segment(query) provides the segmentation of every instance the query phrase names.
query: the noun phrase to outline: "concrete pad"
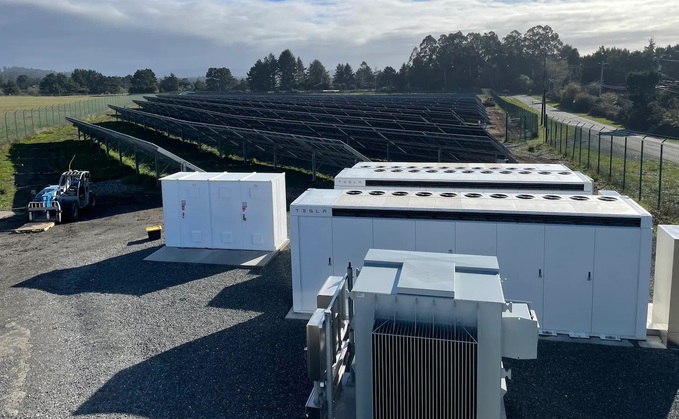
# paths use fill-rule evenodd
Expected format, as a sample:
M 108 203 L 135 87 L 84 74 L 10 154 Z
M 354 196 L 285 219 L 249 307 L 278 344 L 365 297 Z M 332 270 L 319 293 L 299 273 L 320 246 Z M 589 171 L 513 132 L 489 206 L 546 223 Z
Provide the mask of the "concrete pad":
M 646 341 L 640 341 L 638 342 L 639 346 L 643 348 L 662 349 L 667 349 L 667 348 L 660 337 L 661 336 L 658 336 L 648 335 Z
M 631 341 L 627 340 L 616 341 L 614 340 L 605 340 L 595 336 L 591 336 L 590 338 L 574 337 L 570 337 L 569 335 L 559 334 L 556 336 L 539 336 L 540 340 L 575 343 L 592 344 L 611 346 L 633 347 L 635 346 Z
M 286 320 L 302 320 L 307 321 L 311 318 L 312 314 L 310 313 L 297 313 L 293 311 L 292 307 L 288 312 L 285 317 Z
M 164 246 L 143 260 L 149 261 L 162 262 L 185 263 L 212 264 L 229 266 L 246 267 L 253 268 L 266 266 L 280 250 L 287 246 L 287 242 L 275 251 L 241 250 L 205 249 L 180 248 Z

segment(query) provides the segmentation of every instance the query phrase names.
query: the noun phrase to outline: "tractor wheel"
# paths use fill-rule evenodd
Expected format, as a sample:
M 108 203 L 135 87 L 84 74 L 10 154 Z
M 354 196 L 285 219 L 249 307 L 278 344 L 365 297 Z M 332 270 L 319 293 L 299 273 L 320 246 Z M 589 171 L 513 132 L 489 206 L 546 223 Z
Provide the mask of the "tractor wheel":
M 90 193 L 89 200 L 89 205 L 87 205 L 91 208 L 94 208 L 96 205 L 96 196 L 94 193 Z
M 75 204 L 72 204 L 70 212 L 70 221 L 74 222 L 78 220 L 80 209 L 78 203 L 73 203 Z

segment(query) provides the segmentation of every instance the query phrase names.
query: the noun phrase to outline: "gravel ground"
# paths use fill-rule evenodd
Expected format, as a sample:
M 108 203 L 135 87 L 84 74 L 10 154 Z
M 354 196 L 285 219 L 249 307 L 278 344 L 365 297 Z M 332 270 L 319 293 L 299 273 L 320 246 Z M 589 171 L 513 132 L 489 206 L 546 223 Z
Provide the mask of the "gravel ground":
M 283 320 L 291 302 L 289 252 L 283 252 L 265 268 L 253 270 L 234 269 L 218 266 L 143 262 L 144 258 L 159 247 L 160 242 L 147 242 L 144 228 L 163 220 L 155 195 L 143 204 L 116 199 L 116 203 L 101 201 L 97 210 L 77 223 L 60 225 L 42 234 L 18 235 L 7 232 L 24 221 L 17 218 L 0 222 L 0 311 L 0 417 L 65 417 L 73 415 L 88 417 L 222 417 L 229 418 L 280 417 L 300 417 L 310 388 L 305 376 L 304 345 L 304 322 Z
M 304 355 L 304 322 L 283 320 L 291 304 L 290 251 L 281 252 L 266 268 L 252 270 L 234 269 L 219 266 L 158 263 L 142 261 L 162 243 L 146 241 L 145 227 L 162 221 L 159 194 L 101 196 L 96 210 L 77 223 L 60 225 L 41 234 L 17 235 L 8 232 L 24 221 L 17 218 L 0 221 L 0 354 L 0 417 L 19 418 L 78 416 L 104 418 L 136 417 L 163 418 L 300 418 L 312 384 L 306 379 Z M 676 398 L 679 387 L 679 351 L 548 341 L 540 341 L 538 361 L 505 361 L 513 369 L 507 399 L 508 418 L 679 418 L 679 406 Z

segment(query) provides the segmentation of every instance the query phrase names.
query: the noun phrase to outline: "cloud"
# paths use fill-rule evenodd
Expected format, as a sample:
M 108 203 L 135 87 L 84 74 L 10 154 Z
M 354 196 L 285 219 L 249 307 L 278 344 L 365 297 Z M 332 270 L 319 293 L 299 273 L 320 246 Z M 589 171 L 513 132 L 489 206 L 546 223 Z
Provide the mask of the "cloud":
M 563 41 L 576 47 L 583 53 L 592 52 L 602 45 L 641 49 L 653 36 L 659 46 L 678 42 L 673 26 L 679 16 L 679 9 L 667 7 L 667 2 L 634 0 L 616 0 L 613 8 L 610 0 L 436 0 L 421 1 L 401 0 L 199 0 L 18 0 L 0 0 L 0 8 L 7 10 L 30 7 L 44 14 L 52 14 L 63 19 L 90 23 L 111 36 L 127 33 L 153 34 L 154 39 L 191 40 L 209 50 L 235 51 L 245 49 L 254 54 L 263 55 L 270 51 L 277 53 L 286 48 L 291 48 L 295 54 L 306 56 L 308 60 L 325 57 L 331 60 L 325 65 L 332 67 L 332 63 L 348 61 L 356 65 L 363 60 L 382 67 L 386 65 L 399 66 L 424 36 L 461 31 L 465 33 L 494 31 L 501 37 L 515 29 L 522 32 L 535 25 L 550 25 Z M 40 31 L 50 31 L 49 25 L 44 28 L 31 28 L 21 35 L 25 37 L 48 36 Z M 11 17 L 0 16 L 0 32 Z M 251 61 L 240 65 L 249 68 Z

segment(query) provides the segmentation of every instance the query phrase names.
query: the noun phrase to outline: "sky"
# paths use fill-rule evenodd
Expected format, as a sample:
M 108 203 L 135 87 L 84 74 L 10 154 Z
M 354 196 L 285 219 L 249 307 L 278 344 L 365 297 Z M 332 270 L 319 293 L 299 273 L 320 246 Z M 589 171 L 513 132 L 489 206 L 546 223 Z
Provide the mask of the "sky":
M 348 62 L 355 70 L 363 60 L 372 67 L 382 68 L 388 65 L 398 69 L 424 37 L 430 34 L 436 38 L 443 33 L 494 32 L 502 38 L 514 29 L 522 33 L 535 25 L 550 25 L 564 43 L 574 46 L 583 54 L 594 52 L 601 46 L 640 50 L 652 39 L 660 46 L 679 44 L 679 8 L 670 5 L 677 0 L 480 0 L 0 0 L 0 67 L 19 66 L 69 72 L 75 68 L 93 69 L 108 75 L 123 76 L 141 68 L 151 68 L 160 77 L 173 73 L 181 77 L 204 76 L 208 67 L 229 67 L 235 76 L 244 76 L 256 60 L 272 52 L 277 56 L 287 47 L 306 64 L 318 58 L 331 73 L 338 63 Z

